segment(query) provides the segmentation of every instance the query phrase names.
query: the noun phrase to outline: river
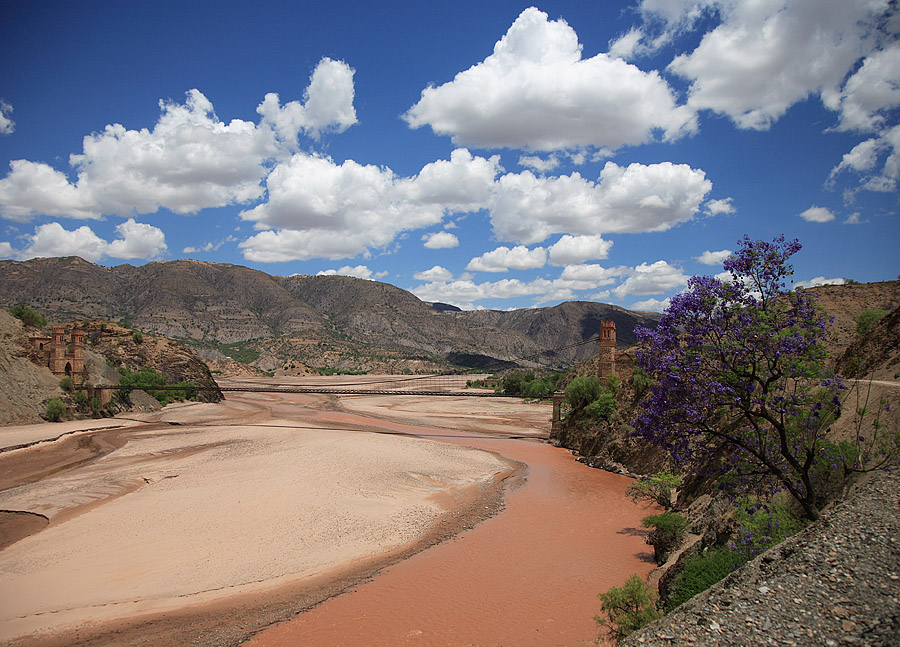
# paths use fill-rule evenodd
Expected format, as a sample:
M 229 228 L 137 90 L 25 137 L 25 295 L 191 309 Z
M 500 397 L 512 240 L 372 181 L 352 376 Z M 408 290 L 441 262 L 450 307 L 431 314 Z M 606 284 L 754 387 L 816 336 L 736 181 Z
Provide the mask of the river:
M 254 647 L 307 646 L 523 646 L 592 645 L 600 631 L 592 617 L 601 610 L 597 594 L 622 583 L 632 572 L 644 576 L 653 568 L 652 549 L 644 543 L 639 520 L 649 512 L 624 496 L 629 479 L 579 464 L 570 452 L 538 440 L 476 433 L 459 428 L 478 426 L 477 415 L 452 429 L 404 423 L 404 412 L 386 404 L 387 421 L 369 406 L 364 417 L 351 411 L 319 411 L 314 414 L 318 421 L 361 425 L 378 432 L 402 433 L 494 452 L 525 466 L 525 475 L 508 488 L 505 510 L 453 539 L 430 548 L 384 570 L 354 590 L 331 599 L 292 620 L 270 628 L 244 644 Z M 436 423 L 452 404 L 443 398 L 432 398 Z M 414 407 L 417 422 L 428 418 L 424 397 Z

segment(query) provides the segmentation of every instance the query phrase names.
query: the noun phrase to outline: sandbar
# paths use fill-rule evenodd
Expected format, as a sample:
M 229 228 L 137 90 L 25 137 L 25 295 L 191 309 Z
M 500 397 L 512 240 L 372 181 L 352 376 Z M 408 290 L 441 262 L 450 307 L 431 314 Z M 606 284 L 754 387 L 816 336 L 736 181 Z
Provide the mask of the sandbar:
M 511 472 L 511 463 L 491 453 L 406 436 L 372 433 L 295 416 L 268 415 L 267 401 L 301 410 L 315 407 L 321 396 L 275 396 L 238 397 L 220 404 L 178 405 L 133 422 L 121 446 L 85 463 L 0 492 L 0 509 L 33 512 L 49 519 L 47 527 L 0 550 L 0 640 L 22 644 L 103 644 L 103 640 L 79 642 L 77 636 L 99 635 L 109 624 L 170 613 L 289 586 L 318 585 L 330 574 L 345 574 L 357 565 L 366 573 L 384 556 L 399 556 L 434 531 L 446 518 L 471 500 L 471 493 Z M 0 469 L 8 475 L 24 457 L 63 439 L 0 453 Z M 62 426 L 38 425 L 49 429 L 18 429 L 14 438 L 56 438 Z M 98 421 L 83 421 L 89 432 L 65 427 L 65 434 L 92 438 Z

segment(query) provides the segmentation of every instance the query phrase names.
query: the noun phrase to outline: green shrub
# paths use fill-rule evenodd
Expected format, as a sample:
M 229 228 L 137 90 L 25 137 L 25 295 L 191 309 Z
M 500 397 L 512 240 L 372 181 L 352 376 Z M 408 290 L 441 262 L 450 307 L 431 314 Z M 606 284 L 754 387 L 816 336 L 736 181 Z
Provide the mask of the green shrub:
M 556 373 L 541 377 L 536 377 L 533 371 L 513 371 L 506 374 L 501 380 L 497 390 L 505 395 L 518 396 L 529 398 L 542 399 L 551 397 L 555 390 L 560 374 Z
M 137 344 L 141 344 L 143 341 L 143 336 L 141 332 L 136 331 L 132 333 L 132 337 L 133 341 Z
M 600 379 L 595 376 L 588 376 L 574 378 L 565 389 L 565 400 L 574 410 L 579 411 L 584 409 L 593 402 L 598 399 L 603 390 Z
M 64 377 L 59 382 L 59 388 L 66 392 L 71 392 L 74 388 L 74 380 L 70 377 Z
M 614 394 L 608 391 L 603 391 L 598 398 L 584 408 L 585 414 L 592 418 L 599 420 L 608 420 L 612 414 L 616 411 L 618 404 Z
M 634 393 L 634 402 L 636 402 L 643 398 L 650 389 L 650 379 L 644 370 L 639 367 L 636 367 L 630 379 L 631 387 Z
M 861 336 L 867 333 L 870 328 L 879 320 L 888 314 L 888 310 L 868 308 L 860 312 L 857 318 L 857 334 Z
M 39 329 L 44 328 L 47 324 L 47 320 L 26 304 L 22 303 L 13 306 L 7 310 L 11 315 L 21 320 L 24 325 Z
M 657 564 L 664 564 L 670 553 L 683 541 L 688 525 L 687 519 L 677 513 L 665 512 L 660 514 L 647 516 L 641 522 L 642 527 L 653 528 L 646 541 L 654 547 Z
M 680 476 L 670 473 L 667 469 L 663 471 L 643 477 L 627 487 L 626 493 L 634 502 L 643 501 L 655 503 L 668 509 L 673 505 L 671 494 L 673 490 L 681 487 L 683 480 Z
M 606 379 L 606 388 L 613 396 L 617 395 L 620 389 L 621 385 L 621 381 L 619 377 L 615 375 L 609 375 Z
M 667 610 L 671 610 L 716 583 L 735 570 L 761 553 L 802 529 L 805 522 L 793 514 L 785 504 L 762 506 L 750 499 L 741 502 L 734 516 L 737 527 L 728 545 L 711 548 L 688 559 L 674 581 L 673 590 L 666 603 Z
M 196 398 L 198 391 L 196 384 L 192 382 L 180 382 L 167 385 L 164 377 L 160 375 L 153 369 L 149 367 L 144 367 L 138 372 L 131 372 L 124 368 L 118 369 L 121 375 L 120 386 L 129 387 L 122 395 L 127 395 L 133 389 L 140 389 L 145 391 L 164 406 L 174 401 L 191 400 Z M 159 387 L 171 387 L 164 389 Z
M 88 402 L 88 396 L 86 392 L 82 391 L 76 391 L 72 396 L 74 404 L 81 410 L 85 409 Z
M 66 406 L 60 398 L 51 398 L 47 403 L 45 417 L 52 422 L 59 422 L 66 413 Z
M 622 587 L 611 587 L 606 593 L 602 593 L 598 596 L 602 602 L 601 609 L 607 616 L 595 615 L 595 621 L 601 626 L 606 628 L 609 636 L 618 643 L 631 633 L 656 619 L 660 618 L 662 614 L 656 609 L 656 595 L 637 574 L 632 574 Z
M 737 568 L 740 564 L 736 562 L 736 555 L 730 550 L 723 546 L 719 546 L 693 556 L 686 561 L 682 571 L 676 576 L 672 593 L 666 602 L 666 610 L 671 610 L 712 586 Z
M 759 505 L 752 499 L 744 500 L 735 513 L 734 518 L 737 525 L 737 529 L 728 545 L 729 549 L 739 557 L 738 563 L 742 564 L 801 530 L 805 525 L 804 521 L 793 514 L 787 506 L 780 504 L 765 506 Z

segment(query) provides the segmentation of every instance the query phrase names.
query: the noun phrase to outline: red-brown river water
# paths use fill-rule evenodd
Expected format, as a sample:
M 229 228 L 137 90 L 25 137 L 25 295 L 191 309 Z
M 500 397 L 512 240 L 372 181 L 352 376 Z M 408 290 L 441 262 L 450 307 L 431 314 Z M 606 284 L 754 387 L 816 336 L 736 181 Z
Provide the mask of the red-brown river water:
M 601 610 L 597 594 L 624 582 L 632 572 L 644 576 L 653 568 L 652 549 L 644 543 L 639 520 L 650 512 L 625 497 L 628 478 L 587 467 L 577 462 L 569 451 L 537 441 L 479 435 L 382 421 L 335 412 L 319 412 L 313 417 L 345 424 L 362 421 L 368 426 L 491 451 L 526 465 L 525 481 L 506 492 L 506 508 L 499 514 L 452 538 L 381 571 L 370 581 L 284 623 L 265 630 L 244 644 L 254 647 L 341 647 L 466 646 L 503 647 L 593 645 L 600 631 L 592 617 Z

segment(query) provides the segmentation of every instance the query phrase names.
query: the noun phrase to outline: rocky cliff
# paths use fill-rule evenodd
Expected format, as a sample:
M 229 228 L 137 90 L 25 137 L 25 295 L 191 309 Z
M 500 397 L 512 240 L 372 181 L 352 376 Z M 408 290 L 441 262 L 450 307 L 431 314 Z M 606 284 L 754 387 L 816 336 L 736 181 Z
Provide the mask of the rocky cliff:
M 14 318 L 4 311 L 0 311 L 0 425 L 42 423 L 41 415 L 45 410 L 46 400 L 63 394 L 58 385 L 59 381 L 47 368 L 42 368 L 35 363 L 35 357 L 25 329 L 20 321 Z

